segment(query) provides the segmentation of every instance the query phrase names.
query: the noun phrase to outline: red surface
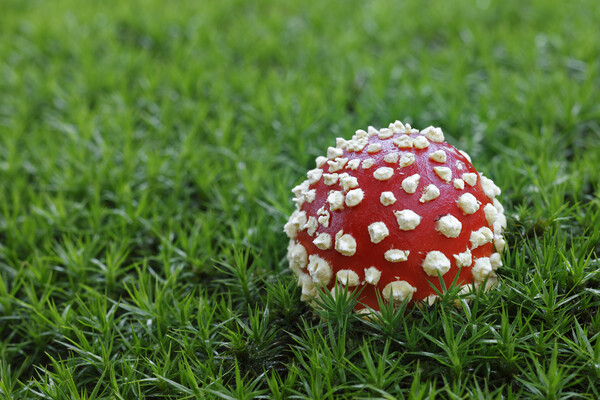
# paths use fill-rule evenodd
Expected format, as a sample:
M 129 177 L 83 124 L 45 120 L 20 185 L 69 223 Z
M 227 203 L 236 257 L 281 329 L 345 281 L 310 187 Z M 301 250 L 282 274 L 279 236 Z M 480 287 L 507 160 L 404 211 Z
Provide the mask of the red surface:
M 465 251 L 471 247 L 469 239 L 472 232 L 488 225 L 483 210 L 484 206 L 493 201 L 484 194 L 479 175 L 474 188 L 465 183 L 465 188 L 461 190 L 444 181 L 433 171 L 434 166 L 450 167 L 454 178 L 460 178 L 463 173 L 477 172 L 470 162 L 453 147 L 445 142 L 441 143 L 431 142 L 427 149 L 398 149 L 393 143 L 393 139 L 401 135 L 396 134 L 392 138 L 381 140 L 376 136 L 369 137 L 369 143 L 381 143 L 383 149 L 377 154 L 368 154 L 365 149 L 360 152 L 344 152 L 342 157 L 363 159 L 372 158 L 376 161 L 374 166 L 366 170 L 360 166 L 356 171 L 345 168 L 335 172 L 339 174 L 346 172 L 357 178 L 359 186 L 365 193 L 363 201 L 355 207 L 346 207 L 342 210 L 330 211 L 327 197 L 331 190 L 343 191 L 339 183 L 331 186 L 325 185 L 322 178 L 309 187 L 317 190 L 316 199 L 311 203 L 304 203 L 301 209 L 309 216 L 318 217 L 317 210 L 324 205 L 331 214 L 329 227 L 325 228 L 320 224 L 315 234 L 311 236 L 304 230 L 298 232 L 297 240 L 305 247 L 309 254 L 317 254 L 329 262 L 333 270 L 333 276 L 329 288 L 334 286 L 336 272 L 342 269 L 353 269 L 363 280 L 365 268 L 375 266 L 383 273 L 377 287 L 367 284 L 363 289 L 360 301 L 373 308 L 378 308 L 375 292 L 375 287 L 380 291 L 389 283 L 396 280 L 405 280 L 418 289 L 411 299 L 420 300 L 435 292 L 430 286 L 429 281 L 439 288 L 438 277 L 429 277 L 422 268 L 421 264 L 427 253 L 434 250 L 441 251 L 451 262 L 451 269 L 442 277 L 448 287 L 458 271 L 453 255 Z M 458 238 L 447 238 L 435 230 L 435 221 L 446 214 L 451 214 L 462 222 L 462 229 Z M 412 231 L 400 231 L 393 210 L 411 209 L 422 217 L 421 223 Z M 335 250 L 335 235 L 340 229 L 356 238 L 357 250 L 354 256 L 344 256 Z M 415 164 L 400 169 L 398 164 L 385 163 L 383 159 L 386 154 L 393 152 L 403 153 L 409 151 L 415 154 Z M 466 216 L 457 204 L 457 199 L 464 193 L 472 193 L 481 204 L 478 212 Z M 367 226 L 376 221 L 384 221 L 391 234 L 376 245 L 371 242 Z M 407 261 L 396 263 L 387 262 L 383 254 L 391 248 L 411 251 Z M 414 194 L 408 194 L 401 188 L 402 179 L 417 173 L 421 176 L 417 190 Z M 419 202 L 423 189 L 431 183 L 436 184 L 441 194 L 437 199 L 424 203 Z M 329 250 L 320 250 L 312 242 L 317 235 L 323 232 L 330 233 L 333 243 Z M 387 181 L 378 181 L 373 176 L 373 171 L 382 166 L 394 168 L 394 176 Z M 473 259 L 490 256 L 494 251 L 493 245 L 489 243 L 472 250 Z M 383 191 L 391 191 L 397 200 L 393 205 L 385 206 L 380 203 L 380 196 Z M 447 160 L 443 164 L 429 160 L 429 154 L 441 149 L 447 153 Z M 464 267 L 460 273 L 459 284 L 472 283 L 471 267 Z M 465 165 L 462 170 L 457 170 L 456 160 Z M 330 168 L 326 163 L 321 167 L 327 174 Z

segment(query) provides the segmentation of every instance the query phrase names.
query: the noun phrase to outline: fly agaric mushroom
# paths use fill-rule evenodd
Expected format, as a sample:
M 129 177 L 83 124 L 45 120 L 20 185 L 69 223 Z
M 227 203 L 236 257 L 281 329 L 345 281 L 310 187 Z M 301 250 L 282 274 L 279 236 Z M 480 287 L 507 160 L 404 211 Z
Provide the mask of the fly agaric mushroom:
M 327 156 L 316 157 L 316 168 L 308 171 L 306 180 L 292 190 L 296 208 L 283 229 L 290 239 L 287 256 L 290 268 L 296 275 L 302 288 L 302 300 L 309 301 L 318 295 L 318 285 L 332 291 L 336 281 L 350 290 L 361 289 L 357 309 L 368 307 L 378 310 L 378 293 L 387 301 L 397 304 L 405 300 L 433 302 L 437 295 L 433 286 L 440 290 L 440 275 L 447 288 L 456 279 L 463 292 L 485 284 L 487 289 L 497 282 L 496 269 L 502 265 L 500 254 L 506 246 L 502 234 L 507 224 L 502 205 L 496 198 L 501 192 L 498 187 L 474 168 L 468 155 L 445 142 L 442 130 L 431 126 L 421 131 L 397 121 L 387 128 L 358 130 L 351 140 L 337 139 L 336 147 L 328 147 Z

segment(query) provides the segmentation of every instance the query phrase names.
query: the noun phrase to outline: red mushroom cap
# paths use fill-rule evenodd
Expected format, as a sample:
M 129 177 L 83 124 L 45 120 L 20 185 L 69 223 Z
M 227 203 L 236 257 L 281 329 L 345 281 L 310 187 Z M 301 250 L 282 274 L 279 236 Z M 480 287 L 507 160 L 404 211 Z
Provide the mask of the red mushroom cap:
M 385 300 L 398 303 L 407 299 L 432 301 L 436 296 L 431 284 L 440 289 L 439 274 L 448 288 L 460 272 L 457 282 L 466 288 L 477 287 L 487 281 L 488 288 L 497 282 L 496 270 L 501 264 L 500 254 L 506 246 L 502 234 L 506 224 L 502 206 L 496 198 L 501 189 L 474 168 L 468 155 L 445 142 L 441 128 L 429 127 L 421 131 L 397 121 L 387 128 L 358 130 L 351 140 L 337 139 L 337 146 L 328 148 L 327 157 L 317 157 L 315 169 L 308 171 L 306 180 L 294 189 L 296 209 L 283 229 L 290 239 L 288 254 L 289 266 L 297 276 L 302 287 L 302 299 L 308 301 L 318 295 L 317 286 L 322 285 L 331 290 L 337 282 L 352 289 L 361 288 L 358 308 L 368 307 L 378 310 L 377 291 Z

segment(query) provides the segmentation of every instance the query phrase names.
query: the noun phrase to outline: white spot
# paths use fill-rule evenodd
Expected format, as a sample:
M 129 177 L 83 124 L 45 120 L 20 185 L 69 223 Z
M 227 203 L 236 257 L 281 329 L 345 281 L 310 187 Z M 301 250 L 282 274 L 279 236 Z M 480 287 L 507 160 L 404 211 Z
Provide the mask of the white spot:
M 336 273 L 336 277 L 339 283 L 343 284 L 342 285 L 351 287 L 358 286 L 360 282 L 360 279 L 357 273 L 352 270 L 348 269 L 344 270 L 340 270 Z
M 481 227 L 479 230 L 490 243 L 493 239 L 494 234 L 493 233 L 488 227 Z
M 300 278 L 302 274 L 303 275 L 307 275 L 301 270 L 306 266 L 307 262 L 306 260 L 303 265 L 301 265 L 295 262 L 290 258 L 290 254 L 293 249 L 295 245 L 295 241 L 290 241 L 289 245 L 288 246 L 288 255 L 289 267 L 292 271 L 296 277 Z M 298 286 L 300 286 L 300 282 L 298 282 Z
M 375 163 L 375 160 L 371 158 L 370 158 L 363 160 L 362 164 L 362 168 L 364 169 L 368 169 L 372 167 Z
M 369 284 L 376 285 L 377 285 L 381 277 L 381 271 L 376 268 L 376 267 L 372 266 L 364 270 L 365 276 L 365 282 Z
M 385 191 L 381 193 L 380 197 L 380 201 L 382 205 L 387 206 L 394 204 L 396 201 L 396 199 L 394 195 L 391 191 Z
M 502 213 L 497 215 L 497 218 L 493 225 L 494 232 L 497 234 L 502 234 L 502 233 L 506 227 L 507 223 L 506 216 Z
M 474 249 L 492 241 L 494 236 L 491 230 L 487 227 L 483 227 L 478 230 L 471 232 L 470 239 L 471 244 L 471 248 Z
M 348 145 L 348 142 L 343 138 L 338 137 L 337 139 L 336 137 L 336 148 L 342 149 L 346 149 Z
M 298 230 L 306 224 L 307 220 L 307 216 L 305 211 L 295 211 L 290 218 L 289 222 Z
M 357 170 L 360 164 L 360 159 L 356 158 L 357 159 L 353 159 L 348 162 L 347 167 L 352 170 Z
M 318 248 L 322 250 L 326 250 L 331 248 L 332 240 L 331 235 L 327 233 L 321 233 L 313 240 L 313 244 Z
M 471 284 L 465 284 L 467 285 L 463 285 L 458 293 L 458 295 L 466 295 L 474 292 L 474 286 Z
M 501 255 L 498 253 L 493 253 L 490 257 L 490 263 L 494 271 L 496 270 L 503 265 L 501 258 Z
M 307 173 L 307 177 L 310 184 L 311 184 L 315 183 L 319 181 L 323 173 L 323 169 L 317 168 L 315 169 L 309 170 Z
M 307 214 L 303 211 L 301 212 L 297 210 L 292 213 L 289 219 L 284 226 L 284 231 L 289 239 L 295 239 L 300 226 L 302 226 L 306 223 L 306 219 L 301 225 L 298 221 L 299 213 L 303 213 L 305 219 Z
M 291 242 L 290 246 L 288 250 L 288 259 L 290 263 L 290 268 L 295 271 L 298 271 L 306 267 L 307 263 L 307 252 L 305 248 L 299 243 Z
M 372 126 L 369 126 L 368 129 L 368 135 L 370 136 L 374 136 L 379 134 L 379 131 Z
M 351 176 L 347 173 L 343 173 L 339 175 L 339 181 L 344 191 L 347 191 L 353 188 L 359 187 L 358 186 L 358 182 L 356 177 Z
M 462 179 L 468 184 L 472 187 L 476 185 L 477 181 L 477 174 L 473 173 L 463 173 L 462 175 Z
M 497 220 L 498 216 L 498 212 L 497 208 L 493 205 L 489 203 L 484 206 L 484 208 L 485 218 L 490 226 L 493 226 L 494 222 Z
M 413 146 L 413 139 L 409 136 L 403 135 L 393 140 L 393 144 L 397 146 L 399 148 L 412 148 Z
M 387 227 L 384 222 L 374 222 L 368 226 L 368 230 L 372 243 L 379 243 L 389 235 L 389 231 Z
M 295 201 L 298 207 L 300 207 L 306 202 L 312 203 L 314 200 L 316 196 L 316 189 L 308 190 L 308 185 L 308 181 L 304 181 L 307 183 L 306 185 L 300 185 L 306 188 L 300 193 L 292 200 Z
M 470 163 L 472 163 L 471 157 L 464 151 L 463 150 L 459 150 L 459 153 L 465 157 L 468 161 Z
M 364 145 L 358 141 L 354 140 L 350 140 L 347 144 L 347 151 L 351 152 L 356 151 L 361 151 L 364 147 Z
M 441 163 L 445 163 L 447 158 L 445 151 L 441 150 L 437 150 L 429 155 L 429 159 L 436 162 Z
M 348 147 L 355 151 L 362 151 L 364 148 L 368 143 L 369 134 L 363 130 L 358 129 L 352 139 L 348 145 Z
M 332 269 L 330 265 L 326 260 L 322 258 L 317 255 L 310 255 L 307 269 L 313 281 L 313 282 L 327 286 L 330 282 L 333 274 Z
M 430 183 L 425 189 L 419 201 L 422 203 L 433 200 L 440 196 L 440 192 L 438 188 L 434 185 Z
M 351 256 L 355 254 L 357 245 L 356 246 L 356 241 L 352 235 L 348 234 L 343 234 L 343 230 L 341 230 L 336 234 L 335 245 L 335 249 L 343 255 L 347 256 Z
M 376 315 L 376 311 L 368 307 L 367 307 L 359 309 L 355 311 L 360 318 L 364 320 L 370 320 Z
M 299 285 L 302 286 L 301 297 L 301 301 L 308 301 L 316 297 L 318 292 L 316 287 L 310 276 L 304 273 L 299 276 Z
M 414 154 L 410 153 L 403 153 L 399 161 L 399 165 L 401 168 L 409 166 L 414 164 L 415 160 L 415 158 Z
M 432 295 L 428 295 L 423 301 L 429 306 L 431 306 L 435 304 L 435 303 L 439 298 L 440 297 L 436 294 L 430 294 Z
M 501 235 L 495 235 L 494 238 L 494 246 L 497 252 L 502 253 L 505 249 L 506 243 L 504 239 Z
M 379 167 L 373 174 L 374 178 L 378 180 L 386 180 L 390 179 L 393 175 L 394 171 L 392 168 L 388 167 Z
M 334 191 L 329 194 L 329 195 L 327 199 L 330 205 L 330 210 L 334 211 L 339 209 L 343 209 L 344 201 L 344 196 L 343 192 L 339 191 Z
M 327 173 L 323 175 L 324 179 L 324 184 L 330 186 L 336 184 L 338 180 L 339 176 L 337 173 L 329 174 Z
M 317 219 L 314 216 L 310 216 L 307 222 L 303 228 L 303 229 L 307 229 L 307 233 L 311 236 L 313 236 L 316 231 L 318 227 Z
M 504 208 L 500 202 L 496 199 L 493 200 L 493 205 L 495 206 L 498 211 L 498 213 L 503 214 L 504 212 Z
M 440 143 L 444 141 L 444 135 L 441 129 L 442 128 L 430 126 L 419 132 L 433 142 L 436 142 Z
M 453 255 L 456 261 L 457 268 L 458 267 L 469 267 L 472 263 L 472 255 L 470 249 L 468 249 L 464 252 Z
M 316 168 L 320 168 L 326 163 L 327 159 L 327 157 L 322 156 L 318 156 L 315 161 L 316 163 Z
M 329 227 L 330 215 L 331 215 L 329 211 L 324 211 L 324 213 L 319 216 L 318 219 L 318 223 L 319 223 L 325 227 Z
M 399 131 L 397 133 L 411 134 L 412 132 L 411 128 L 409 124 L 404 125 L 402 122 L 397 120 L 394 124 L 395 128 Z
M 475 260 L 474 266 L 472 268 L 472 275 L 476 283 L 480 283 L 484 281 L 487 276 L 493 271 L 490 261 L 489 257 L 483 257 Z
M 382 294 L 385 300 L 390 301 L 394 303 L 401 303 L 407 299 L 410 300 L 417 289 L 411 285 L 407 281 L 401 280 L 403 281 L 395 281 L 391 282 L 384 287 Z
M 371 145 L 367 146 L 367 152 L 372 154 L 381 151 L 382 147 L 381 144 L 377 143 L 373 144 L 369 144 Z
M 429 142 L 427 138 L 423 136 L 419 136 L 415 138 L 414 137 L 413 143 L 414 147 L 418 149 L 424 149 L 428 147 L 429 146 Z
M 384 161 L 388 163 L 397 163 L 399 159 L 399 154 L 394 152 L 395 153 L 389 153 L 384 156 Z
M 427 254 L 421 266 L 428 276 L 437 276 L 439 272 L 442 276 L 449 271 L 451 266 L 450 261 L 442 252 L 438 251 L 432 251 Z
M 382 128 L 379 133 L 378 136 L 381 140 L 387 139 L 393 136 L 394 132 L 391 129 L 387 128 Z
M 449 238 L 455 238 L 459 236 L 462 228 L 462 223 L 456 218 L 449 214 L 442 217 L 437 221 L 436 226 L 436 230 L 445 236 Z
M 300 184 L 296 186 L 292 189 L 292 193 L 294 194 L 296 198 L 301 198 L 303 194 L 303 193 L 307 191 L 309 187 L 309 182 L 307 179 Z
M 333 161 L 326 161 L 329 166 L 329 171 L 330 173 L 338 171 L 342 169 L 348 161 L 348 158 L 337 158 Z
M 451 181 L 452 177 L 452 172 L 450 168 L 446 167 L 441 167 L 437 166 L 433 168 L 435 172 L 442 180 L 449 183 Z
M 345 200 L 345 204 L 349 207 L 353 207 L 361 203 L 364 197 L 364 192 L 360 189 L 353 189 L 355 190 L 350 190 L 347 194 Z
M 453 180 L 453 184 L 456 189 L 460 189 L 460 190 L 464 189 L 465 185 L 464 181 L 461 179 L 456 178 L 456 179 Z
M 315 200 L 316 196 L 316 189 L 312 189 L 304 193 L 304 195 L 306 202 L 311 203 Z
M 480 202 L 470 193 L 463 193 L 459 198 L 457 202 L 458 206 L 462 210 L 464 214 L 474 214 L 478 210 L 480 206 Z
M 289 221 L 284 224 L 284 228 L 283 230 L 286 235 L 289 239 L 294 239 L 297 237 L 297 233 L 298 229 L 288 220 Z
M 403 189 L 406 193 L 411 194 L 415 193 L 420 179 L 420 175 L 418 174 L 414 174 L 404 179 L 401 184 Z
M 302 211 L 298 213 L 295 223 L 298 227 L 299 228 L 305 225 L 308 219 L 307 215 L 305 211 Z
M 497 196 L 501 194 L 501 191 L 498 186 L 496 186 L 492 180 L 482 175 L 481 176 L 481 181 L 482 187 L 487 197 L 491 199 L 493 199 Z
M 406 250 L 391 249 L 391 250 L 386 251 L 384 255 L 386 260 L 394 263 L 407 261 L 410 251 Z
M 400 230 L 408 231 L 413 230 L 419 225 L 421 221 L 421 217 L 413 211 L 409 209 L 398 211 L 394 211 Z
M 328 147 L 327 153 L 327 157 L 329 160 L 333 160 L 343 155 L 343 150 L 335 147 Z
M 306 199 L 305 198 L 304 194 L 302 194 L 302 195 L 298 197 L 294 197 L 292 200 L 295 202 L 297 209 L 300 209 L 303 205 Z

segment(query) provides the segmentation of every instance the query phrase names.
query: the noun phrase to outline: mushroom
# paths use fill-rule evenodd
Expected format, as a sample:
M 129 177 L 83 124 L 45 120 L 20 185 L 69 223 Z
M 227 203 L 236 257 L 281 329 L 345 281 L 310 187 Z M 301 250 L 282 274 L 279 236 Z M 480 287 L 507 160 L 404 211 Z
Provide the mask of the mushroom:
M 496 270 L 502 263 L 500 254 L 506 246 L 502 235 L 506 225 L 503 207 L 496 198 L 501 192 L 497 186 L 474 168 L 468 155 L 445 142 L 443 130 L 432 126 L 420 131 L 398 121 L 382 129 L 358 130 L 350 141 L 338 137 L 335 147 L 329 147 L 326 156 L 316 157 L 316 168 L 308 171 L 306 180 L 292 190 L 297 207 L 283 228 L 290 240 L 287 256 L 291 270 L 295 273 L 302 288 L 302 300 L 309 301 L 317 297 L 319 285 L 333 291 L 336 282 L 352 290 L 360 289 L 358 310 L 365 307 L 378 310 L 378 297 L 397 304 L 406 300 L 432 302 L 437 297 L 434 287 L 441 291 L 440 276 L 448 288 L 455 279 L 464 291 L 484 285 L 486 290 L 497 283 Z

